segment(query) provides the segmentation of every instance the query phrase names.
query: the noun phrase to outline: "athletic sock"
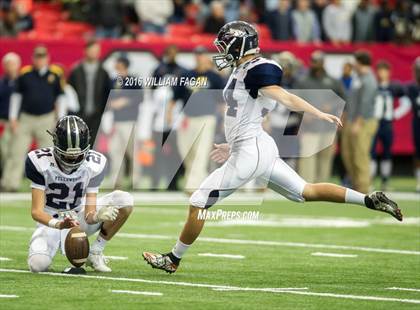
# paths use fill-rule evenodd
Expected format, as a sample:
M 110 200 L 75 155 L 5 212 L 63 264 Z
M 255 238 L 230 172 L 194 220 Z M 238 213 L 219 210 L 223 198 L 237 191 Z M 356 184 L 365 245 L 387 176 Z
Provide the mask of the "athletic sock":
M 107 242 L 99 233 L 97 237 L 97 238 L 94 242 L 91 247 L 91 252 L 100 253 L 104 251 L 105 246 Z
M 185 244 L 178 239 L 176 243 L 171 252 L 175 258 L 179 259 L 177 260 L 179 261 L 188 249 L 191 246 L 186 244 Z
M 364 206 L 366 206 L 365 201 L 366 195 L 351 189 L 347 188 L 345 194 L 345 202 L 347 203 L 356 204 Z

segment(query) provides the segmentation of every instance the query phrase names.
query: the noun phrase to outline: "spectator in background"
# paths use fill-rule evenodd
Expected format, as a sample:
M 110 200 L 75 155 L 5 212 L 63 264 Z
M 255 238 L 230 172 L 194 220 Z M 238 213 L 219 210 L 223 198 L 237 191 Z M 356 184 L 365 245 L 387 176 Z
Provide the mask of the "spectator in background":
M 113 86 L 114 90 L 111 94 L 109 100 L 109 111 L 113 116 L 113 126 L 109 142 L 109 155 L 111 162 L 110 174 L 114 188 L 120 188 L 122 184 L 122 179 L 128 167 L 133 167 L 134 161 L 133 155 L 134 147 L 134 127 L 138 117 L 140 103 L 144 100 L 141 91 L 132 91 L 140 88 L 137 83 L 129 84 L 120 82 L 130 78 L 129 71 L 130 61 L 125 57 L 119 57 L 116 62 L 115 67 L 118 77 L 114 82 Z
M 8 152 L 10 140 L 10 132 L 8 124 L 9 114 L 10 98 L 15 89 L 16 83 L 20 69 L 21 61 L 20 57 L 16 53 L 10 52 L 2 57 L 2 63 L 4 74 L 0 79 L 0 127 L 3 127 L 3 132 L 0 136 L 0 171 L 3 171 L 5 161 L 8 156 Z
M 347 43 L 351 41 L 352 34 L 351 19 L 351 13 L 345 6 L 341 4 L 341 0 L 332 0 L 330 4 L 325 8 L 323 16 L 323 26 L 325 30 L 328 40 L 334 44 Z
M 374 37 L 373 29 L 375 13 L 375 9 L 370 5 L 370 0 L 361 0 L 353 16 L 353 41 L 358 42 L 365 42 L 372 41 Z
M 300 126 L 302 118 L 301 114 L 290 110 L 283 105 L 277 104 L 273 111 L 269 115 L 269 131 L 279 149 L 293 156 L 287 156 L 287 158 L 280 154 L 287 164 L 295 170 L 297 166 L 296 161 L 296 155 L 299 154 L 299 143 L 297 139 L 289 139 L 289 137 L 295 137 Z M 281 83 L 283 88 L 290 89 L 295 88 L 301 64 L 291 52 L 282 52 L 276 55 L 273 55 L 273 59 L 283 68 L 283 74 Z
M 323 14 L 325 9 L 328 4 L 328 0 L 314 0 L 312 4 L 312 9 L 314 12 L 317 18 L 318 23 L 320 26 L 321 39 L 322 41 L 326 41 L 327 39 L 325 31 L 323 24 Z
M 400 100 L 400 104 L 398 108 L 394 110 L 394 103 L 395 99 L 400 98 L 405 94 L 402 87 L 399 83 L 391 82 L 391 69 L 390 64 L 385 61 L 380 61 L 376 66 L 376 71 L 378 79 L 378 90 L 375 100 L 374 115 L 379 121 L 379 126 L 373 141 L 372 146 L 371 176 L 373 180 L 377 173 L 377 169 L 379 161 L 379 155 L 377 152 L 377 146 L 380 142 L 382 146 L 382 152 L 380 164 L 381 190 L 386 191 L 388 190 L 388 182 L 392 172 L 392 157 L 391 150 L 393 142 L 393 121 L 399 119 L 409 112 L 410 108 L 410 104 L 409 101 Z
M 355 54 L 355 69 L 357 73 L 357 80 L 352 82 L 352 87 L 348 102 L 346 105 L 346 117 L 342 137 L 342 155 L 345 166 L 351 180 L 353 188 L 366 194 L 369 190 L 370 184 L 370 162 L 371 160 L 370 153 L 372 142 L 378 126 L 378 122 L 374 115 L 374 105 L 377 88 L 377 82 L 371 68 L 371 57 L 369 53 L 364 51 L 357 51 Z
M 323 142 L 327 138 L 326 135 L 335 135 L 335 132 L 327 132 L 321 127 L 317 126 L 317 122 L 312 122 L 312 124 L 307 123 L 304 127 L 311 130 L 301 132 L 300 141 L 300 149 L 302 154 L 309 154 L 315 149 L 322 149 L 322 150 L 309 157 L 299 157 L 299 174 L 308 182 L 312 183 L 327 182 L 331 176 L 332 167 L 335 148 L 335 143 L 323 149 Z M 344 94 L 343 89 L 339 81 L 328 76 L 324 68 L 324 54 L 320 51 L 316 51 L 311 54 L 310 68 L 308 74 L 296 84 L 298 89 L 329 89 L 333 91 L 339 96 L 343 98 Z M 323 111 L 334 114 L 333 107 L 329 105 L 324 107 Z
M 391 18 L 392 12 L 392 7 L 390 2 L 386 0 L 380 1 L 379 10 L 375 13 L 373 26 L 375 33 L 375 40 L 378 42 L 388 42 L 393 40 L 394 34 L 394 26 L 393 22 Z
M 16 24 L 18 32 L 22 32 L 32 30 L 34 27 L 34 22 L 33 18 L 29 12 L 29 11 L 25 3 L 21 3 L 17 1 L 13 3 L 17 16 Z
M 137 13 L 140 18 L 142 31 L 147 32 L 164 33 L 166 25 L 169 19 L 174 13 L 174 5 L 172 0 L 159 0 L 158 2 L 154 1 L 146 0 L 135 0 L 135 8 Z
M 406 0 L 398 0 L 395 8 L 391 14 L 391 18 L 393 22 L 394 26 L 394 39 L 397 43 L 401 43 L 403 44 L 412 42 L 412 32 L 414 25 L 415 19 L 411 11 L 411 2 Z
M 1 182 L 2 189 L 8 191 L 18 191 L 21 182 L 26 154 L 33 138 L 35 138 L 39 148 L 46 147 L 51 145 L 51 137 L 45 130 L 53 130 L 57 117 L 55 110 L 61 110 L 56 107 L 62 104 L 62 89 L 60 80 L 63 73 L 59 67 L 53 65 L 49 65 L 49 57 L 47 49 L 43 46 L 38 46 L 34 49 L 33 56 L 33 65 L 22 68 L 21 74 L 17 80 L 15 90 L 12 95 L 10 100 L 9 121 L 11 133 L 11 139 L 9 147 L 9 154 L 14 155 L 7 157 Z
M 95 41 L 89 41 L 85 47 L 85 57 L 71 72 L 68 81 L 77 93 L 80 109 L 77 115 L 83 119 L 90 128 L 91 140 L 91 145 L 93 146 L 100 123 L 102 115 L 106 105 L 111 86 L 110 78 L 100 61 L 100 52 L 101 52 L 99 43 Z
M 298 0 L 296 9 L 292 11 L 293 28 L 294 36 L 297 41 L 302 43 L 309 42 L 320 42 L 320 26 L 316 17 L 315 13 L 310 9 L 309 5 L 309 0 Z
M 211 8 L 210 14 L 206 19 L 203 26 L 203 32 L 208 33 L 217 34 L 219 31 L 224 25 L 226 23 L 224 14 L 224 6 L 222 2 L 220 1 L 213 1 L 210 5 L 210 10 Z
M 291 5 L 290 0 L 278 0 L 278 7 L 271 11 L 267 12 L 266 16 L 266 20 L 269 27 L 271 31 L 272 38 L 275 40 L 284 41 L 293 40 L 293 35 L 292 26 L 293 28 L 292 20 Z
M 159 189 L 161 180 L 170 184 L 165 184 L 165 189 L 172 190 L 178 190 L 178 181 L 181 176 L 182 166 L 177 171 L 173 171 L 174 165 L 182 162 L 179 155 L 176 140 L 176 129 L 174 125 L 177 117 L 180 113 L 181 107 L 174 99 L 174 88 L 165 86 L 155 88 L 152 95 L 154 107 L 153 118 L 153 139 L 156 146 L 154 155 L 155 161 L 152 172 L 152 189 Z M 176 60 L 178 49 L 175 45 L 169 45 L 166 49 L 162 60 L 153 73 L 153 77 L 161 81 L 175 77 L 180 77 L 185 69 L 179 65 Z
M 29 13 L 27 8 L 25 4 L 20 2 L 15 2 L 10 5 L 4 5 L 0 7 L 0 36 L 5 37 L 13 37 L 17 36 L 19 32 L 28 31 L 34 28 L 34 22 L 32 17 Z
M 196 67 L 193 70 L 186 72 L 185 76 L 189 78 L 195 78 L 201 81 L 198 86 L 188 85 L 179 87 L 176 92 L 175 99 L 181 98 L 185 104 L 183 109 L 184 117 L 183 122 L 178 130 L 177 139 L 178 147 L 181 155 L 184 160 L 186 182 L 185 186 L 185 190 L 188 194 L 194 192 L 208 174 L 209 156 L 214 141 L 216 126 L 216 116 L 218 104 L 223 103 L 222 91 L 225 85 L 223 79 L 217 73 L 212 70 L 213 65 L 211 60 L 207 54 L 207 50 L 203 47 L 196 47 L 195 52 Z
M 414 80 L 407 88 L 407 95 L 411 103 L 413 115 L 412 127 L 413 131 L 413 141 L 415 146 L 414 167 L 415 171 L 414 171 L 417 182 L 416 188 L 417 192 L 420 192 L 420 56 L 416 58 L 416 59 L 413 65 L 413 76 Z
M 121 36 L 123 23 L 124 9 L 123 4 L 118 0 L 92 0 L 90 6 L 90 21 L 95 25 L 96 29 L 96 34 L 95 34 L 97 38 L 118 38 Z
M 347 97 L 351 89 L 353 78 L 353 64 L 349 61 L 344 63 L 343 68 L 341 79 L 342 84 L 345 94 L 346 98 Z

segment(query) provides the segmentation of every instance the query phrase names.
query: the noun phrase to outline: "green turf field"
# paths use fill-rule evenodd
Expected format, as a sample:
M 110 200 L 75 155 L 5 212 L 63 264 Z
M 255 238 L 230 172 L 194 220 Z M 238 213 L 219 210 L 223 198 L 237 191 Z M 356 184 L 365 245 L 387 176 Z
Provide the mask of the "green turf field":
M 177 273 L 171 275 L 150 268 L 140 257 L 143 250 L 166 251 L 171 249 L 186 216 L 186 208 L 181 206 L 137 206 L 121 234 L 108 243 L 105 253 L 110 256 L 128 257 L 124 260 L 111 260 L 112 273 L 100 274 L 88 270 L 88 277 L 65 277 L 58 274 L 69 264 L 64 256 L 57 254 L 51 270 L 55 274 L 33 274 L 22 272 L 27 270 L 26 260 L 29 240 L 34 226 L 28 202 L 0 202 L 0 295 L 18 295 L 16 298 L 0 298 L 0 309 L 136 309 L 369 309 L 420 309 L 420 206 L 418 201 L 399 201 L 407 220 L 404 225 L 386 215 L 355 206 L 320 203 L 297 204 L 284 201 L 269 201 L 260 206 L 221 206 L 222 210 L 260 211 L 259 221 L 246 225 L 233 225 L 229 222 L 217 221 L 208 222 L 200 240 L 187 253 Z M 160 295 L 138 295 L 111 292 L 114 290 L 123 290 L 158 293 Z M 242 259 L 198 255 L 203 253 L 241 255 Z M 313 253 L 346 254 L 350 257 L 313 256 Z M 389 290 L 393 287 L 418 290 Z M 291 292 L 284 288 L 295 288 Z

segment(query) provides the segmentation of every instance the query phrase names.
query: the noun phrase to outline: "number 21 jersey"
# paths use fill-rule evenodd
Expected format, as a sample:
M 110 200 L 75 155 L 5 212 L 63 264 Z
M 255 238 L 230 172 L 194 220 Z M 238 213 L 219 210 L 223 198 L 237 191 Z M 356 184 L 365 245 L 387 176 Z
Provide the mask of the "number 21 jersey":
M 75 171 L 70 174 L 66 174 L 61 171 L 53 155 L 53 147 L 34 150 L 28 153 L 25 164 L 25 173 L 28 179 L 32 181 L 31 187 L 44 190 L 46 202 L 45 211 L 52 214 L 62 211 L 71 210 L 79 211 L 84 203 L 86 193 L 97 193 L 105 174 L 106 158 L 103 154 L 90 150 L 87 155 L 85 161 Z

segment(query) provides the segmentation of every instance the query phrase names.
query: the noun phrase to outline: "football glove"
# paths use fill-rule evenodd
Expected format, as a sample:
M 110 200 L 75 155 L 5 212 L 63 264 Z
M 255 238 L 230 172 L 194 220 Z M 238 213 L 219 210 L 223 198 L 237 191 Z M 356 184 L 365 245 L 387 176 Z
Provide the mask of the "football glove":
M 109 207 L 104 207 L 97 211 L 93 217 L 93 219 L 95 222 L 114 221 L 117 217 L 119 213 L 119 211 L 116 207 L 112 206 L 107 206 Z

